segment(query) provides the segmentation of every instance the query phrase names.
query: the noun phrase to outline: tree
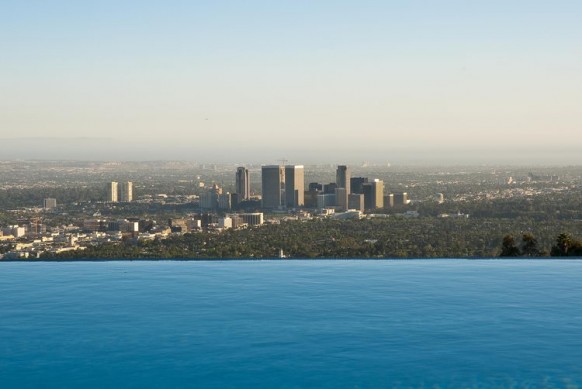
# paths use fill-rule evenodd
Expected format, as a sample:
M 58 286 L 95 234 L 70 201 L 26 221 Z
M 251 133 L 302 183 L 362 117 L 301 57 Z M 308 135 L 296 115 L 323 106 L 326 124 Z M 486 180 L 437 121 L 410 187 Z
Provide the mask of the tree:
M 521 256 L 536 257 L 541 255 L 540 249 L 538 247 L 538 242 L 536 238 L 532 234 L 528 233 L 524 233 L 522 237 L 521 252 Z
M 514 237 L 511 235 L 507 235 L 503 237 L 502 246 L 502 250 L 500 256 L 501 257 L 515 257 L 520 255 L 520 251 L 516 244 Z
M 569 249 L 572 244 L 572 239 L 570 235 L 565 233 L 560 233 L 556 239 L 556 243 L 551 249 L 551 256 L 568 256 Z

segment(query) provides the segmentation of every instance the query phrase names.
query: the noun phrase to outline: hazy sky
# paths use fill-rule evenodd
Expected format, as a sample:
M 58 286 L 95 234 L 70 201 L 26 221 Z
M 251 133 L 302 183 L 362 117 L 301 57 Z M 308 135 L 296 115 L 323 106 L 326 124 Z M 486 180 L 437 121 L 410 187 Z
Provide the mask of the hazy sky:
M 582 0 L 516 0 L 282 1 L 101 1 L 0 0 L 0 138 L 29 137 L 98 137 L 132 141 L 138 145 L 159 144 L 160 154 L 209 155 L 209 150 L 225 149 L 228 158 L 245 158 L 238 150 L 255 151 L 268 148 L 270 153 L 292 159 L 306 155 L 327 157 L 353 150 L 356 159 L 369 150 L 372 158 L 390 160 L 390 152 L 418 150 L 424 156 L 475 150 L 481 158 L 514 149 L 559 155 L 564 149 L 578 152 L 582 146 Z

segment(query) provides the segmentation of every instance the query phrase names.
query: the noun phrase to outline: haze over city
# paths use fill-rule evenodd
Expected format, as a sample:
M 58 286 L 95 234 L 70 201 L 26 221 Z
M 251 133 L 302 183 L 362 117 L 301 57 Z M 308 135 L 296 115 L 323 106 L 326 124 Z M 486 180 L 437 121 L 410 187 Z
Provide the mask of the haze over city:
M 405 2 L 360 1 L 356 2 L 162 2 L 146 1 L 82 3 L 62 1 L 32 2 L 5 2 L 0 5 L 0 108 L 0 136 L 3 159 L 92 159 L 139 160 L 174 159 L 234 162 L 271 162 L 282 157 L 298 163 L 374 161 L 380 163 L 529 163 L 580 164 L 582 111 L 578 102 L 582 101 L 582 4 L 572 1 Z

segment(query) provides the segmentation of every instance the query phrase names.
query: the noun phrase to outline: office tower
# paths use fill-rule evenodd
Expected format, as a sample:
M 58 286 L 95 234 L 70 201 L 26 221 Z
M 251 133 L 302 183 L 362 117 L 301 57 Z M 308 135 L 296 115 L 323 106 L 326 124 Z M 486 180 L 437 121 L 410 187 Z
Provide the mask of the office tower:
M 343 165 L 338 165 L 336 173 L 336 184 L 338 189 L 345 189 L 342 191 L 338 191 L 336 188 L 336 202 L 340 209 L 344 210 L 348 210 L 348 196 L 350 193 L 350 184 L 351 174 L 350 170 L 347 166 Z
M 322 193 L 316 190 L 309 190 L 304 192 L 304 207 L 309 208 L 316 208 L 317 206 L 317 195 Z
M 231 199 L 231 204 L 233 208 L 238 208 L 238 206 L 240 203 L 241 202 L 239 194 L 235 193 L 231 193 L 230 195 Z
M 270 209 L 278 209 L 284 206 L 285 174 L 285 169 L 283 166 L 275 165 L 262 166 L 262 207 Z
M 348 195 L 348 208 L 360 211 L 364 211 L 365 209 L 364 195 L 362 194 L 357 194 L 353 193 Z
M 211 190 L 207 190 L 203 192 L 202 192 L 199 197 L 199 208 L 207 210 L 216 208 L 217 204 L 217 198 L 216 194 L 212 191 Z
M 236 193 L 238 194 L 237 199 L 238 202 L 250 199 L 250 179 L 249 170 L 244 167 L 238 167 L 236 173 Z
M 227 193 L 222 194 L 218 195 L 218 208 L 222 210 L 230 210 L 232 207 L 232 199 L 231 194 L 227 192 Z
M 116 182 L 110 182 L 107 186 L 107 202 L 118 202 L 118 183 Z
M 120 193 L 119 200 L 122 202 L 131 202 L 133 199 L 133 183 L 131 182 L 123 182 L 120 187 Z
M 52 198 L 46 198 L 45 200 L 44 198 L 43 205 L 44 209 L 51 209 L 56 208 L 57 204 L 57 203 L 56 199 Z
M 296 208 L 304 206 L 304 165 L 287 165 L 285 168 L 285 204 L 287 208 Z
M 365 209 L 374 209 L 383 208 L 383 181 L 376 179 L 374 181 L 365 183 L 362 185 L 364 197 L 364 203 Z
M 317 208 L 322 209 L 335 206 L 336 202 L 336 198 L 335 194 L 321 194 L 321 193 L 317 195 Z
M 368 178 L 366 177 L 354 177 L 350 178 L 350 193 L 362 194 L 363 193 L 363 189 L 362 185 L 368 182 Z
M 337 188 L 345 188 L 346 190 L 346 194 L 350 194 L 351 176 L 351 172 L 348 166 L 343 165 L 339 165 L 337 168 L 336 175 L 336 180 Z
M 402 192 L 400 193 L 395 193 L 394 196 L 394 205 L 398 206 L 405 205 L 409 204 L 411 202 L 408 200 L 408 196 L 406 192 Z
M 199 203 L 201 209 L 205 209 L 209 210 L 218 208 L 219 202 L 219 197 L 222 193 L 222 189 L 215 183 L 212 187 L 206 190 L 200 194 L 200 198 Z
M 389 194 L 384 196 L 384 208 L 389 208 L 394 207 L 394 194 Z
M 336 204 L 339 210 L 344 211 L 348 210 L 348 196 L 346 188 L 336 188 L 335 193 L 336 200 Z

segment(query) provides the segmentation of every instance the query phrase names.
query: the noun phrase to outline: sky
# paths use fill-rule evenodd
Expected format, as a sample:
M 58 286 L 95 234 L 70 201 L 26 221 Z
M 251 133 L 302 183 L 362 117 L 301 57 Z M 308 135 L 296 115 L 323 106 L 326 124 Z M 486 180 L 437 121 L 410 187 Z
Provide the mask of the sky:
M 38 157 L 129 159 L 173 159 L 272 161 L 283 158 L 296 162 L 371 160 L 376 161 L 494 161 L 508 159 L 582 163 L 582 2 L 578 0 L 483 0 L 281 1 L 108 1 L 0 0 L 0 143 L 0 158 L 27 157 L 26 144 L 34 145 Z

